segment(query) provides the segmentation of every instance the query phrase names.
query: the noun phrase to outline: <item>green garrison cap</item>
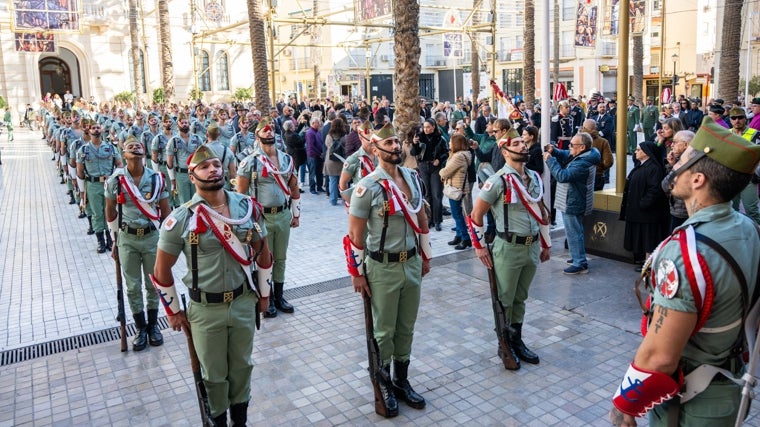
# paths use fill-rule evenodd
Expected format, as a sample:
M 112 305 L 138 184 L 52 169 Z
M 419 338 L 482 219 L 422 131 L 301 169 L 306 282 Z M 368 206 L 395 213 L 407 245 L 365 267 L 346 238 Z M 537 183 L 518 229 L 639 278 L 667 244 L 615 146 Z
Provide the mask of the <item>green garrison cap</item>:
M 510 128 L 507 132 L 497 143 L 500 148 L 504 145 L 508 143 L 513 139 L 521 137 L 519 133 L 513 128 Z
M 257 133 L 258 131 L 263 129 L 268 126 L 271 127 L 271 122 L 272 124 L 271 118 L 267 116 L 268 117 L 263 117 L 258 123 L 258 124 L 256 128 Z
M 372 142 L 376 142 L 391 138 L 398 138 L 392 125 L 387 122 L 383 127 L 375 132 L 371 138 Z
M 130 134 L 125 138 L 124 145 L 125 146 L 134 142 L 140 142 L 134 135 Z
M 220 134 L 220 129 L 217 123 L 217 122 L 212 121 L 208 126 L 206 130 L 207 134 L 212 138 L 217 138 Z
M 188 157 L 188 169 L 192 170 L 196 167 L 201 163 L 207 160 L 211 159 L 220 158 L 209 147 L 205 145 L 201 145 L 193 154 L 192 156 Z
M 373 129 L 369 121 L 368 120 L 364 120 L 357 128 L 357 133 L 365 139 L 369 139 L 372 135 Z
M 746 113 L 744 109 L 738 107 L 734 107 L 730 110 L 729 115 L 731 116 L 735 116 L 746 117 Z
M 738 135 L 734 134 L 729 130 L 718 124 L 711 118 L 706 116 L 690 145 L 696 150 L 703 152 L 709 157 L 719 163 L 737 172 L 750 174 L 754 172 L 760 160 L 760 145 L 753 144 Z

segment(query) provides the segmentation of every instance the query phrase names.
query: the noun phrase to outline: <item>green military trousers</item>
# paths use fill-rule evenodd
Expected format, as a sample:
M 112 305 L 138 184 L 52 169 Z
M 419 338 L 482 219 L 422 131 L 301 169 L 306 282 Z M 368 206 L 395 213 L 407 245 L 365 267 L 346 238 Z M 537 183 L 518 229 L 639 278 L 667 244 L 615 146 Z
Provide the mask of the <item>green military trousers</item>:
M 194 184 L 190 181 L 188 173 L 178 172 L 178 170 L 175 174 L 175 178 L 178 192 L 179 204 L 184 204 L 192 198 L 195 193 L 195 188 Z
M 372 295 L 371 302 L 373 314 L 374 330 L 374 336 L 378 344 L 382 365 L 388 365 L 392 359 L 402 362 L 408 361 L 410 357 L 415 323 L 417 318 L 421 292 L 422 259 L 420 255 L 416 255 L 405 262 L 382 263 L 369 258 L 366 259 L 367 278 Z
M 494 269 L 497 280 L 499 296 L 500 301 L 504 309 L 507 324 L 522 323 L 525 313 L 525 303 L 530 285 L 535 275 L 540 253 L 540 243 L 536 240 L 530 245 L 517 245 L 498 237 L 494 241 L 492 250 Z
M 267 242 L 270 250 L 273 256 L 274 262 L 272 273 L 272 277 L 273 283 L 284 283 L 284 279 L 286 267 L 286 258 L 287 250 L 291 228 L 290 223 L 292 218 L 290 210 L 286 209 L 278 213 L 272 214 L 267 213 L 264 207 L 264 220 L 267 232 Z
M 230 303 L 222 303 L 210 304 L 192 301 L 187 312 L 187 318 L 191 325 L 191 330 L 195 348 L 202 368 L 202 376 L 208 395 L 211 414 L 216 417 L 228 409 L 232 404 L 250 401 L 251 375 L 253 367 L 252 355 L 255 326 L 255 307 L 258 301 L 257 296 L 245 286 L 243 294 Z
M 173 209 L 179 206 L 178 196 L 175 196 L 170 187 L 170 180 L 167 167 L 164 162 L 164 164 L 159 164 L 159 170 L 164 180 L 166 188 L 170 195 L 169 202 L 170 200 L 170 207 Z
M 117 239 L 118 252 L 127 292 L 128 301 L 132 314 L 144 312 L 144 306 L 142 289 L 144 286 L 146 293 L 147 309 L 158 309 L 158 297 L 149 276 L 153 272 L 156 256 L 159 233 L 155 230 L 151 230 L 151 232 L 142 236 L 134 235 L 124 232 L 120 232 Z
M 105 214 L 104 207 L 105 203 L 104 188 L 104 182 L 95 182 L 87 181 L 86 183 L 87 201 L 89 209 L 88 213 L 92 218 L 92 225 L 93 229 L 97 234 L 107 229 L 106 228 Z
M 740 405 L 741 393 L 739 386 L 726 379 L 714 379 L 709 387 L 686 403 L 681 404 L 679 412 L 678 426 L 687 427 L 734 427 Z M 657 406 L 649 413 L 648 419 L 651 427 L 669 427 L 669 411 L 671 402 L 666 402 Z

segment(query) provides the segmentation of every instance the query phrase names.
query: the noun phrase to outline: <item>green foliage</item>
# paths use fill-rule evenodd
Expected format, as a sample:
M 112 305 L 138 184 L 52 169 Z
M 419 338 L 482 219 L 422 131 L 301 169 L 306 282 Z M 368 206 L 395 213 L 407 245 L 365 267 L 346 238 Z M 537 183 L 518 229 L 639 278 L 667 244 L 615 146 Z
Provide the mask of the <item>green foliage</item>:
M 199 89 L 191 89 L 189 95 L 192 100 L 201 99 L 202 101 L 203 96 L 203 92 Z
M 237 101 L 249 101 L 253 99 L 253 90 L 250 88 L 236 88 L 236 89 L 233 95 L 233 99 Z
M 0 96 L 0 109 L 3 109 L 8 106 L 7 102 L 4 97 Z
M 120 102 L 124 102 L 133 103 L 134 101 L 135 96 L 133 92 L 129 91 L 124 91 L 114 95 L 114 100 Z
M 160 105 L 164 104 L 165 100 L 165 95 L 164 91 L 162 87 L 160 87 L 153 90 L 153 94 L 152 98 L 154 102 Z
M 749 97 L 751 98 L 760 92 L 760 76 L 752 76 L 749 81 Z M 739 84 L 739 93 L 744 93 L 745 88 L 746 84 L 744 79 L 740 79 Z

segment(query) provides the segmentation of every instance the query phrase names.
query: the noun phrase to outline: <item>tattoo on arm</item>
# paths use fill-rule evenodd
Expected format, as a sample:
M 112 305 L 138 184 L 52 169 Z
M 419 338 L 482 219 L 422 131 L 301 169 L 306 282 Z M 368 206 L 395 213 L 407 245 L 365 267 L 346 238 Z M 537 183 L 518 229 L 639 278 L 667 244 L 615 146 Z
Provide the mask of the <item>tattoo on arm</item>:
M 659 332 L 659 331 L 662 326 L 665 319 L 668 315 L 668 309 L 667 307 L 657 306 L 656 312 L 658 316 L 656 321 L 654 325 L 655 326 L 654 331 L 655 334 Z

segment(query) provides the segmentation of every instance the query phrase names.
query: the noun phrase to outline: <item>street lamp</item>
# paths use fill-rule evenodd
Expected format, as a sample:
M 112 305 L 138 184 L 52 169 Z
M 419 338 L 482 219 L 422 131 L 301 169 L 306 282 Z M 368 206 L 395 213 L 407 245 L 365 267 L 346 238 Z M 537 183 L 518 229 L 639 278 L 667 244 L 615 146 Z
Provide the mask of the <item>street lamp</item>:
M 673 96 L 675 99 L 676 93 L 676 86 L 678 83 L 678 77 L 676 73 L 676 64 L 679 58 L 679 54 L 675 53 L 671 56 L 671 58 L 673 62 Z

